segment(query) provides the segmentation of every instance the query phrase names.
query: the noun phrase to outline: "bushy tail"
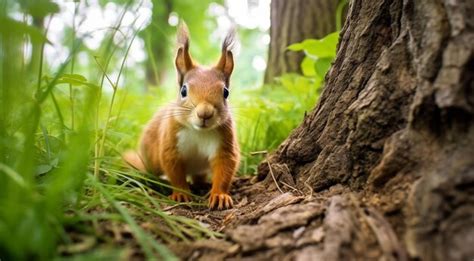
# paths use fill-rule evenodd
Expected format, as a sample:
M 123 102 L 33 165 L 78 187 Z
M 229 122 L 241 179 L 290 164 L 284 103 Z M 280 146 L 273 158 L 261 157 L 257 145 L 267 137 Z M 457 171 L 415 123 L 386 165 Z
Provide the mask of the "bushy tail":
M 137 152 L 132 150 L 129 150 L 122 154 L 122 157 L 126 163 L 127 163 L 132 167 L 140 171 L 145 172 L 146 172 L 146 168 L 144 163 L 140 156 Z

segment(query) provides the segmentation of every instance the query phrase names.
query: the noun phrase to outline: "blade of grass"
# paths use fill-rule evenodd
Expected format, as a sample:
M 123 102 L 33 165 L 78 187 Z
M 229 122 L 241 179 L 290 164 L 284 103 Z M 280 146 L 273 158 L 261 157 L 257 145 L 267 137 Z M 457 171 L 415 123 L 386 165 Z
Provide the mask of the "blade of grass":
M 75 120 L 74 101 L 74 97 L 73 88 L 72 84 L 69 84 L 69 90 L 71 117 L 71 130 L 75 129 Z M 76 20 L 79 2 L 74 2 L 74 14 L 72 18 L 72 30 L 71 35 L 72 33 L 72 39 L 74 39 L 76 35 Z M 71 59 L 70 72 L 72 74 L 74 73 L 75 59 L 76 55 L 74 53 Z M 76 41 L 73 40 L 71 49 L 74 50 Z
M 110 120 L 112 113 L 113 106 L 117 92 L 118 84 L 124 68 L 125 63 L 129 53 L 131 47 L 137 35 L 140 30 L 136 30 L 127 48 L 120 67 L 118 75 L 116 79 L 115 83 L 113 83 L 106 73 L 105 69 L 101 66 L 99 61 L 95 58 L 96 61 L 99 67 L 113 88 L 113 92 L 111 100 L 106 118 L 105 125 L 102 133 L 102 137 L 100 142 L 98 154 L 99 157 L 103 155 L 104 145 Z M 97 171 L 100 166 L 100 160 L 96 160 L 96 168 L 94 172 L 96 176 L 98 175 L 98 171 Z M 132 24 L 134 25 L 138 18 L 137 16 Z
M 94 175 L 97 176 L 99 175 L 100 162 L 98 158 L 101 156 L 100 151 L 100 141 L 99 143 L 100 137 L 99 123 L 100 115 L 100 105 L 102 97 L 103 86 L 105 81 L 106 75 L 104 72 L 102 72 L 100 84 L 100 90 L 98 94 L 98 105 L 96 110 L 95 125 L 95 147 L 94 152 L 95 156 L 94 167 Z M 123 9 L 121 14 L 118 19 L 115 27 L 112 31 L 112 35 L 111 36 L 106 44 L 105 50 L 109 50 L 113 43 L 113 38 L 114 40 L 115 35 L 119 30 L 119 28 L 125 16 L 126 12 L 131 4 L 132 0 L 128 1 Z M 115 46 L 110 53 L 106 60 L 105 66 L 104 67 L 104 71 L 106 71 L 113 56 L 118 47 L 119 46 Z
M 95 179 L 95 177 L 91 177 L 93 185 L 115 209 L 119 212 L 130 227 L 133 233 L 137 239 L 146 255 L 148 259 L 154 259 L 153 248 L 160 254 L 160 257 L 164 260 L 178 260 L 174 256 L 169 250 L 164 247 L 160 245 L 141 229 L 126 209 L 124 208 L 115 200 L 113 198 L 100 182 Z
M 22 188 L 27 188 L 27 185 L 25 181 L 21 175 L 14 170 L 8 166 L 0 162 L 0 170 L 2 171 L 18 185 Z
M 50 92 L 50 93 L 53 104 L 59 120 L 60 128 L 60 136 L 62 141 L 65 142 L 65 137 L 64 126 L 65 128 L 64 122 L 64 118 L 63 116 L 59 105 L 53 91 Z

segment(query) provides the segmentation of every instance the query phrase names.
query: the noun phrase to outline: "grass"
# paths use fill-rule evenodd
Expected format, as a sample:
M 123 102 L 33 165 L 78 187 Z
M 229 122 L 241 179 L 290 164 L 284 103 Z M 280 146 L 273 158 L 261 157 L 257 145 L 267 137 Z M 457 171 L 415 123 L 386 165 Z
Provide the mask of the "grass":
M 123 56 L 118 75 L 113 82 L 107 72 L 109 63 L 117 49 L 110 48 L 99 54 L 97 68 L 102 72 L 99 78 L 106 79 L 114 89 L 110 98 L 103 94 L 104 79 L 97 84 L 74 72 L 73 60 L 81 45 L 81 39 L 74 39 L 76 48 L 72 48 L 68 58 L 60 67 L 53 71 L 45 67 L 43 50 L 45 43 L 43 33 L 34 27 L 12 20 L 2 13 L 2 19 L 16 25 L 24 25 L 23 30 L 1 31 L 1 78 L 2 82 L 1 95 L 2 134 L 1 139 L 2 160 L 0 164 L 0 195 L 0 259 L 34 259 L 47 260 L 58 255 L 58 245 L 64 246 L 76 244 L 70 237 L 71 231 L 100 236 L 89 230 L 80 230 L 87 224 L 97 225 L 103 222 L 120 222 L 128 225 L 142 253 L 149 259 L 159 256 L 164 259 L 173 259 L 173 255 L 161 243 L 173 240 L 194 240 L 204 237 L 214 237 L 219 236 L 193 220 L 169 215 L 163 211 L 163 204 L 170 204 L 166 196 L 151 190 L 143 183 L 144 177 L 118 163 L 119 148 L 113 146 L 110 139 L 119 132 L 111 128 L 118 113 L 114 108 L 119 80 L 122 73 L 129 48 L 137 32 L 132 37 Z M 24 50 L 18 47 L 31 42 L 33 49 L 40 50 L 40 63 L 36 73 L 23 65 Z M 151 215 L 161 220 L 163 226 L 155 231 L 146 231 L 138 224 Z M 112 30 L 107 43 L 111 43 L 117 30 Z M 29 80 L 27 76 L 38 75 L 35 80 Z M 40 38 L 34 42 L 33 34 Z M 159 185 L 158 181 L 147 180 Z M 104 66 L 100 60 L 107 60 Z
M 240 173 L 245 174 L 255 174 L 259 163 L 265 155 L 266 150 L 269 152 L 275 149 L 302 120 L 306 112 L 312 109 L 319 95 L 318 90 L 319 90 L 320 82 L 314 79 L 294 74 L 287 74 L 278 78 L 275 84 L 263 86 L 252 90 L 236 90 L 231 98 L 232 104 L 235 104 L 234 112 L 234 116 L 237 122 L 239 139 L 242 153 L 242 159 Z
M 119 154 L 126 149 L 135 147 L 141 129 L 157 107 L 174 97 L 173 89 L 154 89 L 145 94 L 130 90 L 121 84 L 121 78 L 134 69 L 125 67 L 128 51 L 138 32 L 134 30 L 122 46 L 114 44 L 114 37 L 120 30 L 125 11 L 121 15 L 114 26 L 106 32 L 107 36 L 88 66 L 98 73 L 96 77 L 85 78 L 76 62 L 77 53 L 84 50 L 81 38 L 76 36 L 74 27 L 72 32 L 73 38 L 68 58 L 57 68 L 48 68 L 44 50 L 47 28 L 41 30 L 24 21 L 12 20 L 7 14 L 11 3 L 1 1 L 0 23 L 13 30 L 0 29 L 0 246 L 0 260 L 32 259 L 45 260 L 71 258 L 75 259 L 124 258 L 137 253 L 148 259 L 159 258 L 173 261 L 174 256 L 163 244 L 178 241 L 191 241 L 203 238 L 217 238 L 221 235 L 206 228 L 196 220 L 170 215 L 164 210 L 164 206 L 173 203 L 166 197 L 170 187 L 160 179 L 124 167 Z M 234 88 L 230 97 L 237 124 L 242 153 L 241 175 L 254 174 L 263 154 L 252 156 L 252 152 L 274 150 L 303 118 L 305 112 L 315 104 L 321 80 L 297 75 L 284 75 L 275 84 L 252 89 Z M 110 233 L 101 227 L 128 227 L 134 241 L 123 247 L 117 245 Z M 39 64 L 29 67 L 25 46 L 30 46 L 34 55 L 39 54 Z M 88 247 L 75 239 L 78 234 L 95 242 Z M 123 9 L 133 8 L 129 3 Z M 201 207 L 205 203 L 192 203 Z

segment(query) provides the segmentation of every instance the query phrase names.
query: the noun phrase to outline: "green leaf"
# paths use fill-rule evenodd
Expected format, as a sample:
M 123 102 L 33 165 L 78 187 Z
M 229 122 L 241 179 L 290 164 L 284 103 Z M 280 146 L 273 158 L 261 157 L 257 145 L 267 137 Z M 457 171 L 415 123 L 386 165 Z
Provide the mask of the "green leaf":
M 21 22 L 5 17 L 0 17 L 0 35 L 6 39 L 10 39 L 12 36 L 21 37 L 24 35 L 28 35 L 33 43 L 42 43 L 48 40 L 46 38 L 43 34 L 39 29 L 33 26 L 28 25 L 25 23 Z
M 42 18 L 47 16 L 47 15 L 59 12 L 59 6 L 55 3 L 49 0 L 20 0 L 20 5 L 25 12 L 33 16 L 33 17 Z
M 319 40 L 317 39 L 306 39 L 300 43 L 296 43 L 289 46 L 288 49 L 294 51 L 298 51 L 303 50 L 307 56 L 315 60 L 326 57 L 335 57 L 336 52 L 336 48 L 338 40 L 339 32 L 334 32 Z
M 38 165 L 36 168 L 36 174 L 39 175 L 44 174 L 52 170 L 53 167 L 50 165 Z
M 339 38 L 339 32 L 337 31 L 330 34 L 329 34 L 320 40 L 320 41 L 324 42 L 329 45 L 334 46 L 334 48 L 335 48 L 338 42 Z
M 295 43 L 290 45 L 286 48 L 289 50 L 294 51 L 299 51 L 304 50 L 304 45 L 301 43 Z
M 64 74 L 58 78 L 55 83 L 56 85 L 59 84 L 70 84 L 74 86 L 83 86 L 94 87 L 92 88 L 98 87 L 97 85 L 89 82 L 88 81 L 83 75 L 77 74 Z M 45 82 L 49 82 L 53 79 L 52 78 L 48 76 L 44 76 L 43 78 Z
M 303 75 L 308 76 L 314 76 L 316 75 L 315 66 L 315 61 L 312 59 L 306 56 L 303 60 L 300 66 L 301 66 L 301 68 Z
M 59 159 L 58 158 L 54 158 L 53 161 L 52 159 L 49 165 L 53 167 L 57 167 L 59 162 Z
M 74 85 L 83 85 L 87 84 L 87 80 L 84 76 L 77 74 L 63 74 L 57 81 L 57 83 L 68 83 Z
M 322 58 L 315 61 L 314 66 L 314 68 L 317 74 L 322 78 L 324 78 L 325 75 L 329 69 L 331 65 L 333 58 L 325 57 L 327 58 Z
M 326 57 L 334 57 L 335 55 L 335 46 L 332 46 L 327 43 L 320 41 L 314 41 L 306 40 L 303 42 L 305 46 L 304 49 L 306 55 L 316 60 L 316 59 Z

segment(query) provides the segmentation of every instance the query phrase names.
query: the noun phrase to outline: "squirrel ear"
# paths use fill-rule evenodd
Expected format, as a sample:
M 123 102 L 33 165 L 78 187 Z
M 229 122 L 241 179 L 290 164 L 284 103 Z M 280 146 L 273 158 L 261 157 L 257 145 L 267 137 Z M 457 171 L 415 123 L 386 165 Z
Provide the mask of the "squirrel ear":
M 221 56 L 218 63 L 215 67 L 217 69 L 223 72 L 226 79 L 226 81 L 228 81 L 232 73 L 234 65 L 233 56 L 231 50 L 235 40 L 235 30 L 236 29 L 232 28 L 227 35 L 222 45 L 222 51 Z
M 177 40 L 179 48 L 176 56 L 175 63 L 180 83 L 181 84 L 183 78 L 185 73 L 194 68 L 194 64 L 192 59 L 189 53 L 189 33 L 186 25 L 183 21 L 179 27 L 177 36 Z

